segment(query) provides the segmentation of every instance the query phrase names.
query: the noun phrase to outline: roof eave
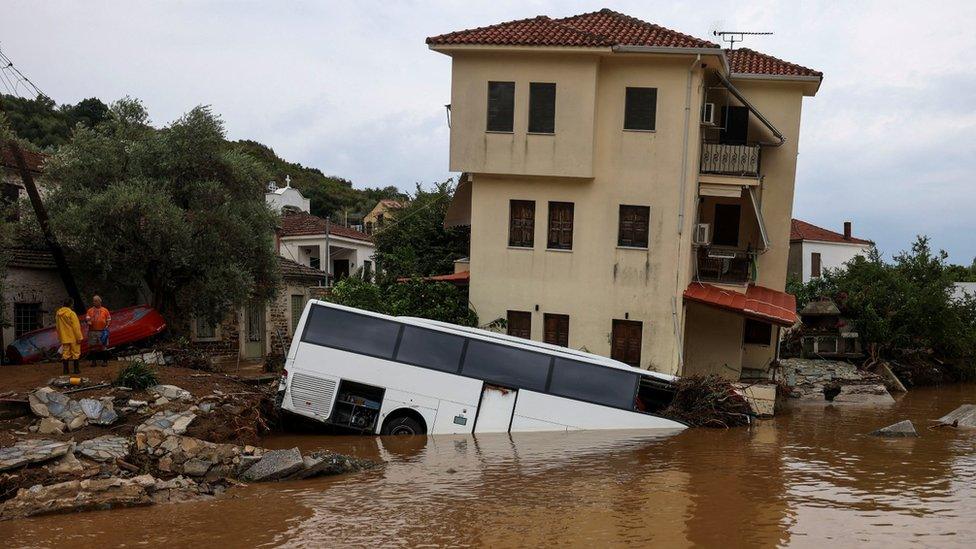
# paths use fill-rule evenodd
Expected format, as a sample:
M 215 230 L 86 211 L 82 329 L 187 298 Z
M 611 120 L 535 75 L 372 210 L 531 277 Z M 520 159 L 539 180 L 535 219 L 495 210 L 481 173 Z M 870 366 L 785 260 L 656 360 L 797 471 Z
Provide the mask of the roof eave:
M 481 51 L 504 52 L 524 52 L 528 51 L 546 53 L 585 53 L 604 54 L 611 53 L 612 48 L 608 46 L 555 46 L 521 45 L 475 44 L 428 44 L 428 49 L 447 55 L 459 52 L 474 52 Z
M 804 85 L 804 95 L 809 96 L 814 96 L 819 90 L 823 80 L 823 76 L 811 75 L 812 76 L 792 75 L 777 75 L 749 73 L 730 73 L 730 79 L 735 80 L 755 80 L 785 82 L 794 82 Z

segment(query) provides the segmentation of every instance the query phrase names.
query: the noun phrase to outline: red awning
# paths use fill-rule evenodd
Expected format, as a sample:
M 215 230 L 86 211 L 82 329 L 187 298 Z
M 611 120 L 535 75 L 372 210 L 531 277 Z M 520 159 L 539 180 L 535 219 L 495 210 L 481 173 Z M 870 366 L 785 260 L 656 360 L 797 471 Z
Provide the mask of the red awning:
M 429 281 L 437 281 L 448 282 L 460 285 L 468 285 L 470 278 L 470 271 L 462 271 L 464 272 L 446 274 L 442 275 L 437 275 L 425 277 L 420 277 L 420 280 Z M 398 278 L 398 282 L 407 282 L 412 279 L 408 277 Z
M 791 326 L 799 320 L 796 311 L 796 304 L 795 297 L 790 294 L 751 284 L 744 293 L 722 288 L 709 284 L 692 282 L 684 293 L 684 299 L 727 310 L 749 317 L 785 326 Z

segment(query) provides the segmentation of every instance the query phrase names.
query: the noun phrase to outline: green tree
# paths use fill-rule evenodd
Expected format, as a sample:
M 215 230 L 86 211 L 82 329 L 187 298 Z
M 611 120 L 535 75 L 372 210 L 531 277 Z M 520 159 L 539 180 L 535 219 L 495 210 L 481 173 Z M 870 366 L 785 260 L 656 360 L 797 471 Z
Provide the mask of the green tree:
M 363 280 L 358 277 L 349 277 L 341 280 L 335 285 L 329 300 L 339 304 L 396 316 L 410 316 L 442 321 L 467 326 L 476 326 L 478 322 L 477 315 L 469 307 L 466 294 L 455 286 L 444 282 L 433 282 L 417 279 L 382 286 Z
M 277 262 L 273 249 L 273 230 L 277 219 L 263 201 L 263 188 L 268 175 L 254 159 L 227 145 L 221 120 L 206 107 L 197 107 L 159 131 L 149 125 L 147 112 L 138 101 L 128 99 L 113 103 L 107 119 L 94 128 L 78 127 L 71 139 L 48 162 L 46 175 L 58 184 L 46 199 L 53 227 L 83 285 L 92 288 L 149 289 L 155 306 L 166 312 L 192 313 L 216 320 L 251 298 L 265 299 L 272 296 L 278 279 Z
M 11 129 L 21 138 L 42 149 L 52 150 L 67 142 L 77 124 L 91 128 L 104 121 L 108 113 L 108 107 L 102 102 L 95 98 L 86 99 L 75 105 L 66 104 L 59 107 L 53 99 L 42 95 L 32 99 L 21 98 L 16 96 L 3 94 L 0 98 L 0 107 L 6 113 Z
M 453 197 L 453 190 L 450 180 L 436 185 L 430 190 L 424 190 L 418 183 L 415 195 L 405 208 L 399 210 L 392 221 L 374 233 L 377 263 L 386 281 L 417 276 L 428 276 L 453 272 L 453 262 L 468 255 L 470 232 L 468 226 L 445 229 L 443 225 L 446 213 Z

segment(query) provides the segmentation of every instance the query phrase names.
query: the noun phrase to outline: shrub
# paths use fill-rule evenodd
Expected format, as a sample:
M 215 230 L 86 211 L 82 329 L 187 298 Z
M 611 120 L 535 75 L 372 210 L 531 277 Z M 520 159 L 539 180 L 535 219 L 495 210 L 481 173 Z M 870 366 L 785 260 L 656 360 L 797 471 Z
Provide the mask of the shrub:
M 134 361 L 126 364 L 120 371 L 115 383 L 118 386 L 124 386 L 134 389 L 143 390 L 157 384 L 158 382 L 155 372 L 151 366 L 141 361 Z

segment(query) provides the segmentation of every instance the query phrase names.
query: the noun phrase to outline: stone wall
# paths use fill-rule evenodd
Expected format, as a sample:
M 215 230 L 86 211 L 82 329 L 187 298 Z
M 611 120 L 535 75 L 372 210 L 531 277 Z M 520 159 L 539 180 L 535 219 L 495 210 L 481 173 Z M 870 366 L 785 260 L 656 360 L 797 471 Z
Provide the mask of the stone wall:
M 54 314 L 67 294 L 59 275 L 56 270 L 40 269 L 28 269 L 16 267 L 8 267 L 7 274 L 3 287 L 3 341 L 8 343 L 14 340 L 14 303 L 41 303 L 41 327 L 54 325 Z

